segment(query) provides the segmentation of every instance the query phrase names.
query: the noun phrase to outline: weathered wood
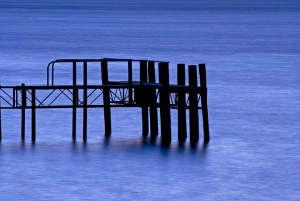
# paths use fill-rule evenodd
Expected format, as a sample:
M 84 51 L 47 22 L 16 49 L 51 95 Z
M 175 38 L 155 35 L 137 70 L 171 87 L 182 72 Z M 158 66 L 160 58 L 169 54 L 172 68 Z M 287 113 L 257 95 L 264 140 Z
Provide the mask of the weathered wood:
M 152 89 L 150 93 L 151 93 L 150 114 L 150 126 L 151 138 L 153 139 L 157 137 L 158 133 L 158 119 L 156 94 L 156 90 L 154 89 Z M 155 64 L 153 61 L 149 61 L 148 64 L 148 69 L 149 83 L 155 83 Z
M 208 143 L 210 139 L 209 130 L 208 110 L 207 97 L 207 89 L 206 72 L 206 68 L 205 64 L 200 64 L 198 65 L 199 69 L 200 79 L 201 92 L 201 96 L 202 114 L 203 126 L 204 138 L 204 142 L 207 143 Z
M 22 98 L 21 103 L 21 139 L 23 143 L 25 140 L 25 127 L 26 121 L 25 123 L 26 113 L 25 109 L 26 107 L 26 90 L 25 85 L 26 84 L 22 83 L 21 88 L 21 100 Z
M 111 135 L 111 117 L 110 100 L 110 89 L 105 87 L 103 90 L 103 95 L 104 113 L 105 131 L 105 136 L 108 137 Z M 102 85 L 108 85 L 109 81 L 108 80 L 108 64 L 106 60 L 102 60 L 101 63 L 101 69 L 102 81 Z
M 162 85 L 162 87 L 160 91 L 160 109 L 161 129 L 161 141 L 162 145 L 167 146 L 169 146 L 171 142 L 171 122 L 170 109 L 169 90 L 168 88 L 169 84 L 169 64 L 166 62 L 160 62 L 159 65 L 159 81 Z
M 199 125 L 198 108 L 197 91 L 196 93 L 197 81 L 197 70 L 196 65 L 189 65 L 189 84 L 190 88 L 189 97 L 190 112 L 189 110 L 190 120 L 190 141 L 191 145 L 195 145 L 198 143 L 199 137 Z
M 35 89 L 32 89 L 31 92 L 31 104 L 32 102 L 31 109 L 31 129 L 32 131 L 31 136 L 31 140 L 33 144 L 36 142 L 36 93 Z
M 142 115 L 142 134 L 144 137 L 148 136 L 149 129 L 148 108 L 147 104 L 145 104 L 146 101 L 145 96 L 141 96 L 142 100 L 141 99 L 142 105 L 141 103 Z M 140 84 L 141 86 L 147 83 L 147 62 L 146 60 L 142 60 L 141 62 L 140 60 Z M 145 93 L 144 95 L 146 95 Z
M 88 95 L 87 86 L 87 62 L 83 62 L 83 83 L 84 87 L 83 94 L 83 142 L 86 142 L 87 140 L 87 103 L 88 105 L 87 100 L 88 96 L 87 93 Z
M 184 144 L 186 140 L 187 135 L 186 120 L 186 101 L 185 92 L 181 90 L 181 91 L 178 92 L 178 134 L 178 138 L 179 144 Z M 177 67 L 177 84 L 183 86 L 185 86 L 185 64 L 178 64 Z
M 72 102 L 73 100 L 72 117 L 72 139 L 74 143 L 76 141 L 76 137 L 77 125 L 76 127 L 77 121 L 77 111 L 78 95 L 78 89 L 76 88 L 77 82 L 77 71 L 76 62 L 73 62 L 73 93 L 73 97 Z

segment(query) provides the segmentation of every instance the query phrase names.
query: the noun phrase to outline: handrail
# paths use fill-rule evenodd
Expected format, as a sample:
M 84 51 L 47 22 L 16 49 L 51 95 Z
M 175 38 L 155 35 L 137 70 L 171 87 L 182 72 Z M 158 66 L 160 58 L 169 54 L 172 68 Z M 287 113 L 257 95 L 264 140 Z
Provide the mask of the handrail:
M 101 58 L 97 59 L 59 59 L 53 60 L 47 64 L 47 86 L 50 86 L 50 66 L 51 68 L 51 85 L 54 85 L 54 68 L 56 63 L 61 63 L 86 62 L 100 62 L 104 61 L 111 62 L 139 62 L 143 61 L 154 62 L 158 63 L 159 62 L 167 62 L 165 61 L 152 60 L 138 59 L 127 59 L 109 58 Z M 168 61 L 167 63 L 169 63 Z

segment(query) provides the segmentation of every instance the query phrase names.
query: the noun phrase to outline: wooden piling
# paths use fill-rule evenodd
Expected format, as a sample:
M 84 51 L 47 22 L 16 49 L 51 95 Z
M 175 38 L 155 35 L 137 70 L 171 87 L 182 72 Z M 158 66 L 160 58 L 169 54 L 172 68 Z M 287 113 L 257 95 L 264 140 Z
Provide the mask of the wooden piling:
M 31 109 L 31 127 L 32 131 L 31 136 L 31 140 L 33 144 L 36 142 L 36 93 L 35 89 L 32 89 L 31 94 L 31 103 L 32 101 Z
M 148 107 L 146 103 L 145 105 L 146 99 L 145 101 L 145 96 L 142 96 L 142 107 L 141 105 L 142 111 L 142 134 L 144 137 L 148 136 L 149 127 L 148 122 L 149 121 L 148 116 Z M 147 81 L 147 62 L 146 60 L 142 60 L 141 62 L 140 60 L 140 82 L 141 88 Z
M 199 138 L 199 124 L 198 109 L 197 90 L 197 70 L 196 65 L 189 65 L 189 107 L 190 127 L 190 142 L 192 146 L 195 145 L 197 145 Z
M 206 72 L 206 68 L 205 64 L 200 64 L 198 65 L 199 69 L 200 79 L 201 93 L 201 97 L 202 113 L 203 125 L 204 139 L 204 143 L 208 143 L 210 139 L 209 130 L 208 110 L 207 99 L 207 89 Z
M 77 71 L 76 62 L 73 62 L 73 97 L 72 102 L 73 100 L 72 117 L 72 139 L 74 143 L 76 140 L 76 131 L 77 117 L 77 112 L 78 96 L 78 88 L 76 87 L 77 85 Z
M 87 139 L 87 103 L 88 105 L 87 101 L 88 97 L 87 84 L 87 62 L 85 62 L 87 61 L 83 62 L 83 84 L 84 88 L 83 93 L 83 142 L 86 143 Z
M 105 136 L 108 137 L 111 135 L 111 117 L 110 100 L 110 89 L 106 87 L 104 87 L 103 91 L 103 95 L 104 113 L 105 131 Z M 108 65 L 107 60 L 102 60 L 101 63 L 102 85 L 103 84 L 104 86 L 108 84 Z
M 21 139 L 23 143 L 25 140 L 25 126 L 26 110 L 25 112 L 26 106 L 26 90 L 25 85 L 26 84 L 22 83 L 21 88 L 21 100 L 22 98 L 21 103 L 22 103 L 21 106 Z
M 153 139 L 157 137 L 158 133 L 158 119 L 157 106 L 156 93 L 156 89 L 151 89 L 151 96 L 150 113 L 150 128 L 151 138 Z M 153 61 L 149 61 L 148 64 L 148 69 L 149 83 L 155 83 L 155 64 Z
M 186 100 L 185 93 L 183 90 L 179 90 L 177 98 L 178 98 L 178 138 L 179 144 L 184 144 L 186 140 L 187 135 L 186 120 Z M 177 67 L 177 84 L 180 86 L 185 86 L 185 64 L 178 64 Z
M 162 145 L 167 146 L 169 146 L 171 142 L 171 121 L 170 110 L 169 89 L 169 66 L 168 62 L 160 62 L 158 68 L 159 66 L 159 81 L 162 86 L 160 90 L 160 109 L 161 129 L 161 141 Z

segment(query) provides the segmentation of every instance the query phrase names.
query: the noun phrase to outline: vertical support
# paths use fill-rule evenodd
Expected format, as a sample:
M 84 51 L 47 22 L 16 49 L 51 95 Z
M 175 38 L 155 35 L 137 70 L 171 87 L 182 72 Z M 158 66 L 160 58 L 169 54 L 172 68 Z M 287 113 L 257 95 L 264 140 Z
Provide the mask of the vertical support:
M 105 131 L 105 136 L 108 137 L 111 135 L 111 117 L 110 100 L 110 89 L 104 86 L 108 84 L 108 65 L 107 60 L 102 60 L 101 63 L 102 82 L 103 87 L 104 85 L 103 91 L 103 95 L 104 113 Z
M 200 83 L 201 89 L 201 97 L 202 115 L 203 123 L 204 139 L 204 143 L 208 143 L 210 139 L 209 130 L 208 110 L 207 99 L 207 89 L 206 72 L 206 68 L 205 64 L 199 64 Z
M 73 62 L 73 100 L 72 117 L 72 139 L 74 143 L 76 140 L 76 129 L 77 119 L 76 117 L 78 100 L 78 96 L 77 79 L 77 71 L 76 62 Z
M 156 94 L 156 90 L 157 89 L 153 88 L 151 90 L 151 96 L 150 113 L 150 126 L 151 138 L 153 139 L 157 137 L 158 133 L 158 122 L 157 105 Z M 149 83 L 155 83 L 155 64 L 153 61 L 149 61 L 148 64 L 148 69 Z
M 189 104 L 190 128 L 190 142 L 192 146 L 197 145 L 199 138 L 199 124 L 198 109 L 197 90 L 197 70 L 196 65 L 189 65 Z
M 142 102 L 142 134 L 144 137 L 148 136 L 149 125 L 148 124 L 148 107 L 145 103 L 146 100 L 144 98 L 145 98 L 143 95 L 142 100 L 143 98 Z M 142 60 L 141 62 L 140 60 L 140 84 L 141 86 L 145 84 L 147 81 L 147 62 L 146 60 Z M 143 88 L 140 89 L 143 90 Z
M 171 142 L 171 123 L 170 110 L 169 89 L 169 64 L 166 62 L 160 62 L 159 65 L 159 81 L 162 86 L 160 90 L 160 109 L 161 129 L 161 141 L 162 145 L 164 145 L 169 146 Z
M 31 140 L 33 144 L 36 142 L 36 100 L 35 102 L 36 98 L 36 93 L 35 89 L 32 89 L 31 98 L 32 105 L 31 106 L 31 118 L 32 116 L 31 125 L 32 132 L 31 136 Z
M 187 135 L 186 122 L 186 100 L 185 93 L 184 89 L 180 89 L 178 92 L 178 138 L 179 144 L 184 144 L 186 140 Z M 185 86 L 185 64 L 178 64 L 177 67 L 177 84 L 180 86 Z
M 83 92 L 83 142 L 86 143 L 87 139 L 87 102 L 88 94 L 87 96 L 88 91 L 87 90 L 87 63 L 85 60 L 83 63 L 83 87 L 84 85 Z
M 21 139 L 23 143 L 25 140 L 25 120 L 26 112 L 25 114 L 26 104 L 26 88 L 24 83 L 22 83 L 21 88 L 21 99 L 22 97 L 21 104 L 22 102 L 21 109 Z
M 129 60 L 128 63 L 128 84 L 131 85 L 132 83 L 132 60 Z M 132 87 L 129 87 L 128 91 L 129 89 L 128 97 L 129 95 L 129 104 L 133 104 L 133 92 Z

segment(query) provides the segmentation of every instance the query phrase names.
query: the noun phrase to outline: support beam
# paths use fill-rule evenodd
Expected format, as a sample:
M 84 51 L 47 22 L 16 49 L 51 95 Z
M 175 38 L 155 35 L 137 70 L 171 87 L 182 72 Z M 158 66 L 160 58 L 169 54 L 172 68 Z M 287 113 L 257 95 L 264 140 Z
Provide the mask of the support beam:
M 104 113 L 105 131 L 105 136 L 108 137 L 111 135 L 111 117 L 110 100 L 110 89 L 105 87 L 103 90 L 103 95 Z M 102 60 L 101 63 L 102 84 L 104 86 L 108 84 L 108 65 L 107 60 Z
M 158 133 L 158 119 L 157 106 L 156 93 L 156 89 L 151 89 L 151 96 L 150 113 L 150 125 L 151 139 L 155 139 L 157 137 Z M 153 61 L 149 61 L 148 64 L 148 69 L 149 83 L 155 83 L 155 64 Z
M 186 120 L 186 96 L 184 91 L 183 90 L 178 92 L 178 141 L 180 145 L 184 144 L 186 140 L 187 135 Z M 185 86 L 185 64 L 178 64 L 177 67 L 177 84 L 180 86 Z
M 32 117 L 31 124 L 31 131 L 32 129 L 31 140 L 34 145 L 36 141 L 36 93 L 35 89 L 32 89 L 31 94 L 31 100 L 32 104 L 31 107 L 31 119 Z
M 76 62 L 73 62 L 73 97 L 72 102 L 73 100 L 72 117 L 72 139 L 74 143 L 76 140 L 76 134 L 77 114 L 78 95 L 78 88 L 76 87 L 77 85 L 77 71 Z
M 207 97 L 207 89 L 206 72 L 206 68 L 205 64 L 200 64 L 198 65 L 199 69 L 200 79 L 201 93 L 201 97 L 202 113 L 203 125 L 204 139 L 204 143 L 208 143 L 210 139 L 209 130 L 208 110 Z
M 26 90 L 25 85 L 26 84 L 22 83 L 21 88 L 21 100 L 22 98 L 21 103 L 22 103 L 21 106 L 21 139 L 23 143 L 25 140 L 25 126 L 26 110 L 25 112 L 26 106 Z
M 162 145 L 167 146 L 169 146 L 171 142 L 171 119 L 170 110 L 169 89 L 169 64 L 166 62 L 160 62 L 159 65 L 159 81 L 161 85 L 162 83 L 162 87 L 160 90 L 160 109 L 161 129 L 161 141 Z
M 146 100 L 144 98 L 146 97 L 144 96 L 140 97 L 143 99 L 142 102 L 142 134 L 144 137 L 148 136 L 149 128 L 148 121 L 149 123 L 148 114 L 148 107 L 146 103 L 145 104 Z M 140 62 L 140 84 L 141 86 L 145 84 L 147 81 L 147 61 L 145 60 L 141 61 Z
M 86 143 L 87 141 L 87 101 L 88 97 L 87 84 L 87 62 L 85 62 L 87 61 L 83 62 L 83 84 L 84 88 L 83 93 L 83 142 Z
M 190 144 L 193 146 L 197 145 L 197 144 L 199 140 L 199 124 L 198 109 L 197 90 L 197 70 L 196 65 L 189 65 L 189 103 L 190 127 Z

